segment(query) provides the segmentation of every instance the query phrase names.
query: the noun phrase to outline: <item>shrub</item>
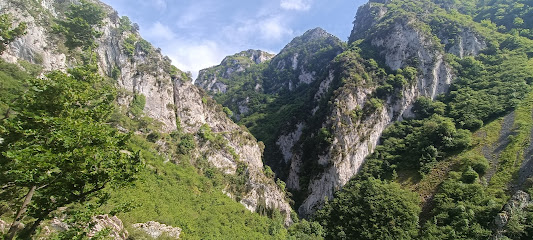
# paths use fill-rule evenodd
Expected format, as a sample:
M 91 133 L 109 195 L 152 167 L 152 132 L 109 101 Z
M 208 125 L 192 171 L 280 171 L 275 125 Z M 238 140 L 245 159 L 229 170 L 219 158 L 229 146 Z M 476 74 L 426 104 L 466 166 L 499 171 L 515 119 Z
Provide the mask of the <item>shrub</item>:
M 465 183 L 471 184 L 475 182 L 479 177 L 478 173 L 471 167 L 470 167 L 465 171 L 464 171 L 462 175 L 461 180 Z

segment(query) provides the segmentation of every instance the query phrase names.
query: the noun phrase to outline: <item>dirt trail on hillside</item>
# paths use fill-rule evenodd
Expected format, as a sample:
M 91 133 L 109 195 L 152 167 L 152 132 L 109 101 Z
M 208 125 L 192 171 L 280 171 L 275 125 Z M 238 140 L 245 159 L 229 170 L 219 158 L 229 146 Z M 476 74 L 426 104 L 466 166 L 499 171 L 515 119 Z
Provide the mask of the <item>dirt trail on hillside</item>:
M 499 139 L 495 143 L 490 146 L 485 146 L 481 149 L 484 156 L 489 162 L 490 166 L 491 166 L 485 175 L 486 181 L 487 184 L 496 172 L 499 166 L 499 157 L 502 151 L 507 147 L 510 142 L 509 136 L 513 135 L 513 131 L 512 131 L 515 119 L 515 113 L 514 111 L 504 117 L 499 135 Z
M 517 182 L 517 188 L 521 188 L 528 178 L 529 178 L 533 177 L 533 129 L 532 129 L 530 134 L 529 141 L 529 146 L 525 149 L 523 159 L 524 159 L 520 168 L 518 177 Z M 533 120 L 533 115 L 532 118 Z

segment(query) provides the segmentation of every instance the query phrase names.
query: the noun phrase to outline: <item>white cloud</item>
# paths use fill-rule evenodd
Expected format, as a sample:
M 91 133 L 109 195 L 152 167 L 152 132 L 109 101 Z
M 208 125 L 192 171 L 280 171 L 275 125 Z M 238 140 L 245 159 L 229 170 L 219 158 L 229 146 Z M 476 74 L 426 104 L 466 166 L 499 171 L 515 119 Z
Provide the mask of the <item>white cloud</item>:
M 213 17 L 217 15 L 217 10 L 220 6 L 221 3 L 214 0 L 195 0 L 178 12 L 176 22 L 177 27 L 186 29 L 188 28 L 197 29 L 205 26 L 201 26 L 203 21 L 210 21 Z
M 220 64 L 224 57 L 251 48 L 264 48 L 262 43 L 266 43 L 270 46 L 275 46 L 276 43 L 284 42 L 295 33 L 290 26 L 292 16 L 287 12 L 280 12 L 276 2 L 268 2 L 255 13 L 244 12 L 235 17 L 227 18 L 222 22 L 216 22 L 217 17 L 210 8 L 206 8 L 204 4 L 213 0 L 198 0 L 194 4 L 187 6 L 171 21 L 165 21 L 161 20 L 153 23 L 146 29 L 141 28 L 142 35 L 156 47 L 161 47 L 163 55 L 168 55 L 175 66 L 184 71 L 191 71 L 193 78 L 197 77 L 199 70 Z M 198 34 L 200 29 L 213 22 L 217 23 L 219 27 L 211 30 L 210 34 Z
M 159 41 L 168 41 L 174 39 L 176 36 L 172 30 L 167 26 L 159 22 L 155 22 L 151 27 L 152 28 L 148 29 L 146 33 L 148 38 L 152 39 L 156 39 Z
M 221 60 L 228 54 L 223 52 L 220 45 L 213 41 L 208 40 L 200 42 L 193 42 L 176 38 L 177 41 L 172 43 L 166 49 L 164 53 L 169 55 L 175 65 L 180 69 L 184 71 L 191 71 L 194 80 L 197 76 L 199 70 L 219 64 Z
M 184 71 L 190 71 L 195 79 L 199 70 L 219 64 L 222 58 L 229 54 L 222 51 L 222 47 L 216 42 L 209 40 L 194 41 L 193 39 L 184 37 L 177 34 L 166 25 L 156 21 L 150 28 L 145 31 L 141 29 L 142 35 L 148 40 L 152 42 L 155 47 L 160 47 L 162 50 L 164 55 L 168 55 L 175 66 Z
M 311 7 L 311 0 L 281 0 L 280 5 L 280 7 L 286 10 L 290 10 L 305 11 L 309 10 Z
M 285 17 L 278 15 L 277 15 L 237 22 L 225 27 L 222 31 L 225 39 L 234 46 L 241 45 L 246 45 L 250 46 L 254 41 L 260 40 L 270 42 L 277 42 L 281 40 L 285 37 L 293 34 L 293 30 L 285 24 Z
M 279 40 L 283 37 L 287 35 L 291 35 L 293 34 L 293 30 L 283 24 L 283 18 L 279 16 L 269 18 L 259 22 L 258 26 L 261 32 L 261 37 L 266 40 Z

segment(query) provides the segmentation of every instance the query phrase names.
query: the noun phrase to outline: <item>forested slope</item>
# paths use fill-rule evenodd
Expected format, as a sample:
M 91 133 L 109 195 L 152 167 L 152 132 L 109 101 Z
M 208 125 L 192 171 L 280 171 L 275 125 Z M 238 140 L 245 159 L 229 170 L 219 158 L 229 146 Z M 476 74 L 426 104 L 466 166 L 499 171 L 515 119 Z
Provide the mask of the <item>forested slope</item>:
M 305 107 L 290 102 L 277 108 L 305 110 L 277 126 L 292 126 L 285 134 L 271 131 L 265 136 L 252 131 L 259 140 L 275 139 L 278 145 L 266 144 L 266 151 L 289 153 L 275 156 L 271 163 L 278 177 L 287 182 L 300 214 L 314 218 L 326 228 L 328 238 L 368 239 L 409 238 L 450 239 L 484 239 L 505 236 L 524 240 L 530 237 L 530 204 L 521 190 L 527 192 L 531 186 L 527 179 L 531 177 L 530 160 L 531 109 L 530 96 L 533 71 L 533 46 L 529 28 L 531 1 L 379 1 L 375 0 L 359 8 L 347 49 L 330 61 L 325 70 L 318 68 L 311 70 L 329 73 L 316 79 L 302 91 L 310 91 Z M 249 126 L 278 122 L 277 118 L 267 111 L 258 110 L 268 122 L 240 122 Z M 513 195 L 522 202 L 504 206 Z M 286 74 L 282 77 L 288 81 L 302 77 Z M 507 216 L 516 206 L 519 217 Z M 291 164 L 276 165 L 282 158 Z

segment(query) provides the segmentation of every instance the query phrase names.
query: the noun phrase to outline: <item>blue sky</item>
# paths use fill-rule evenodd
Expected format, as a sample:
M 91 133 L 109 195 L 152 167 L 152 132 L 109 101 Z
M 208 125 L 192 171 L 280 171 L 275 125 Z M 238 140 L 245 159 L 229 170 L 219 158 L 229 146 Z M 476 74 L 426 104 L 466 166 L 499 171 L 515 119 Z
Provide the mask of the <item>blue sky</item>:
M 368 0 L 213 0 L 103 0 L 106 4 L 110 5 L 118 11 L 121 16 L 126 15 L 134 22 L 139 23 L 141 35 L 173 60 L 173 64 L 182 70 L 192 72 L 195 77 L 198 70 L 219 64 L 224 57 L 248 49 L 259 49 L 273 53 L 277 53 L 295 37 L 312 28 L 321 27 L 346 42 L 352 28 L 352 23 L 358 7 Z

